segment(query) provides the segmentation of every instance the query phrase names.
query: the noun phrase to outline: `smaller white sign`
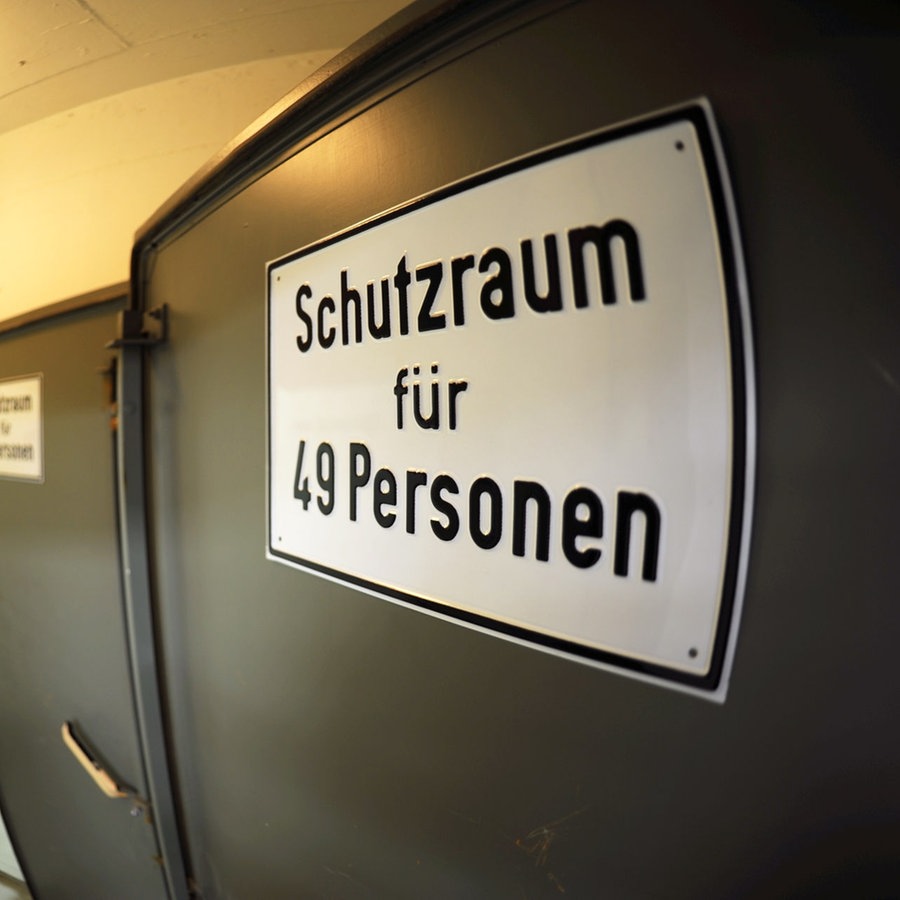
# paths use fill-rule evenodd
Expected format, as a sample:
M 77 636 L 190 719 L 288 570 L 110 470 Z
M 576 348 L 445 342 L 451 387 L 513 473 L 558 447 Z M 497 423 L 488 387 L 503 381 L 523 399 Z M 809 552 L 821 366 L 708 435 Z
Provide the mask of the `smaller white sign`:
M 0 380 L 0 478 L 40 482 L 44 479 L 43 452 L 42 375 L 37 374 L 19 378 Z

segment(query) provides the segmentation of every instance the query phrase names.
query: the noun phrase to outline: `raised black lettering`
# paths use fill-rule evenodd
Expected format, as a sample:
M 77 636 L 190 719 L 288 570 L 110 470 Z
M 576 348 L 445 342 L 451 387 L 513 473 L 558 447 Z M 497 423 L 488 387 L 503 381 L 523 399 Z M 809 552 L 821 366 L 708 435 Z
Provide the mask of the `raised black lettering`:
M 408 470 L 406 481 L 406 532 L 410 534 L 415 534 L 416 510 L 416 490 L 427 483 L 427 475 L 425 472 L 416 470 Z
M 359 292 L 348 284 L 348 270 L 341 270 L 341 311 L 342 345 L 347 346 L 351 341 L 349 322 L 349 307 L 353 305 L 353 319 L 355 335 L 354 343 L 362 342 L 362 307 Z
M 553 233 L 543 237 L 546 277 L 546 291 L 543 295 L 538 292 L 533 249 L 531 240 L 522 240 L 521 251 L 525 299 L 532 310 L 541 313 L 554 312 L 562 309 L 562 294 L 556 237 Z
M 646 581 L 656 581 L 658 569 L 661 526 L 661 512 L 653 499 L 645 493 L 620 491 L 617 496 L 614 573 L 623 577 L 628 576 L 633 515 L 640 512 L 644 519 L 644 548 L 642 568 L 642 578 Z
M 599 271 L 601 301 L 604 306 L 617 303 L 617 297 L 611 247 L 614 239 L 619 239 L 624 247 L 631 301 L 641 301 L 646 299 L 638 235 L 634 227 L 624 220 L 616 219 L 601 227 L 593 225 L 573 229 L 568 232 L 568 239 L 575 305 L 577 309 L 587 307 L 589 303 L 589 293 L 585 268 L 584 247 L 589 244 L 594 247 Z
M 455 326 L 465 325 L 465 318 L 464 285 L 463 280 L 465 272 L 475 268 L 475 260 L 473 255 L 451 258 L 451 276 L 452 294 L 453 322 Z
M 350 489 L 349 496 L 349 516 L 352 521 L 357 521 L 357 492 L 360 487 L 364 487 L 369 481 L 371 470 L 371 456 L 366 445 L 359 442 L 351 442 L 350 447 L 349 480 Z M 362 461 L 362 470 L 357 464 L 358 459 Z
M 320 512 L 325 515 L 330 515 L 334 508 L 335 502 L 335 461 L 333 447 L 327 442 L 322 442 L 317 449 L 317 479 L 320 491 L 324 492 L 317 497 L 317 502 Z
M 525 554 L 528 502 L 533 501 L 536 507 L 535 536 L 535 558 L 541 561 L 549 561 L 550 525 L 550 497 L 545 488 L 537 482 L 516 480 L 514 484 L 513 499 L 513 554 L 522 558 Z
M 294 499 L 298 499 L 302 502 L 304 511 L 307 510 L 311 498 L 311 494 L 308 487 L 309 481 L 308 476 L 303 476 L 301 481 L 303 466 L 303 461 L 305 450 L 305 440 L 300 440 L 298 446 L 298 454 L 295 469 L 293 493 Z
M 432 517 L 430 522 L 432 530 L 437 537 L 444 541 L 449 541 L 454 539 L 458 533 L 460 524 L 458 512 L 452 504 L 442 496 L 443 493 L 458 494 L 459 490 L 457 482 L 450 476 L 446 474 L 440 474 L 434 479 L 430 491 L 431 500 L 434 508 L 446 518 L 446 523 Z
M 399 261 L 397 266 L 396 273 L 393 279 L 393 283 L 398 295 L 398 304 L 399 326 L 401 335 L 409 335 L 408 300 L 408 289 L 411 282 L 411 276 L 407 268 L 405 254 Z
M 456 430 L 458 418 L 457 411 L 457 399 L 459 395 L 466 390 L 468 386 L 468 382 L 463 380 L 451 381 L 448 386 L 449 410 L 449 426 L 450 430 Z
M 295 301 L 296 314 L 306 328 L 306 336 L 297 335 L 296 340 L 298 348 L 301 352 L 305 352 L 311 347 L 313 338 L 312 329 L 312 320 L 308 313 L 303 309 L 302 303 L 303 299 L 312 299 L 312 292 L 309 284 L 304 284 L 297 291 Z
M 499 543 L 502 535 L 502 523 L 503 501 L 501 490 L 495 481 L 489 477 L 483 476 L 476 479 L 471 485 L 469 493 L 469 528 L 471 536 L 476 545 L 484 549 L 491 549 Z M 482 498 L 485 494 L 489 498 L 490 506 L 490 517 L 487 531 L 482 530 Z
M 426 292 L 421 304 L 418 315 L 418 332 L 424 332 L 442 329 L 446 326 L 446 316 L 444 312 L 432 313 L 432 309 L 438 295 L 443 276 L 443 261 L 439 261 L 416 268 L 416 282 L 428 281 Z
M 386 504 L 395 508 L 397 501 L 397 484 L 395 476 L 389 469 L 383 468 L 376 472 L 373 483 L 373 513 L 376 520 L 381 527 L 388 528 L 392 526 L 396 519 L 396 513 L 392 511 L 384 513 L 383 508 Z
M 329 326 L 327 335 L 324 322 L 324 311 L 328 310 L 332 315 L 335 311 L 335 305 L 333 299 L 329 296 L 324 296 L 320 302 L 317 311 L 318 339 L 318 343 L 325 349 L 329 348 L 334 342 L 335 338 L 335 331 L 334 326 Z
M 423 429 L 436 429 L 440 428 L 439 413 L 439 382 L 433 379 L 431 386 L 431 408 L 427 417 L 421 412 L 421 384 L 417 379 L 413 384 L 413 412 L 416 423 Z M 435 364 L 431 366 L 431 374 L 437 374 L 439 365 Z M 419 367 L 413 367 L 413 375 L 419 375 Z
M 408 386 L 405 384 L 405 380 L 409 373 L 408 368 L 403 366 L 398 372 L 395 381 L 393 392 L 396 398 L 397 416 L 397 430 L 403 430 L 403 418 L 404 398 L 409 392 Z
M 494 266 L 497 271 L 483 283 L 480 295 L 481 308 L 487 317 L 494 320 L 499 320 L 512 317 L 515 313 L 512 276 L 512 268 L 509 256 L 503 248 L 493 247 L 484 252 L 480 260 L 478 268 L 480 272 L 485 273 Z
M 23 412 L 27 412 L 31 410 L 32 406 L 32 399 L 29 395 L 25 395 L 17 397 L 8 397 L 0 395 L 0 413 Z
M 562 547 L 566 559 L 573 565 L 579 568 L 589 568 L 599 561 L 602 551 L 596 547 L 577 548 L 577 539 L 581 537 L 601 538 L 603 534 L 603 508 L 600 498 L 588 487 L 573 488 L 566 496 L 563 504 Z M 584 517 L 579 516 L 580 510 L 584 510 Z
M 375 302 L 375 285 L 371 281 L 367 285 L 367 319 L 369 332 L 373 338 L 378 339 L 390 338 L 391 334 L 390 305 L 390 280 L 386 278 L 381 278 L 381 312 L 380 323 L 376 325 Z

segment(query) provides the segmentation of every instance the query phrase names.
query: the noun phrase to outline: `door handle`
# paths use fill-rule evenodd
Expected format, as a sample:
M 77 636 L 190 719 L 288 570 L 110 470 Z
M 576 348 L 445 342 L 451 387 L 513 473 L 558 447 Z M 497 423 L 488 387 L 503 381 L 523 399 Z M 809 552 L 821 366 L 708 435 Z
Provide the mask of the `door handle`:
M 115 798 L 135 797 L 135 792 L 124 789 L 101 764 L 95 755 L 77 733 L 73 724 L 67 721 L 63 723 L 61 730 L 64 743 L 100 789 L 107 797 Z

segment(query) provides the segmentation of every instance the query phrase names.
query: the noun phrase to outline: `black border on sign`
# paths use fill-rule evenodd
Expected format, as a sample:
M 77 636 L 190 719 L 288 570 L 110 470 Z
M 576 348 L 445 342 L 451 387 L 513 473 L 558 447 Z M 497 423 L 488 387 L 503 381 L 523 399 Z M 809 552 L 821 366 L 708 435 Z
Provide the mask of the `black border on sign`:
M 697 102 L 682 107 L 578 137 L 509 161 L 437 190 L 300 249 L 267 264 L 266 336 L 267 340 L 267 489 L 269 498 L 272 490 L 271 427 L 271 365 L 268 358 L 271 345 L 271 279 L 274 270 L 285 264 L 400 217 L 515 172 L 592 147 L 681 122 L 689 122 L 696 131 L 713 208 L 726 298 L 732 387 L 732 478 L 728 530 L 721 596 L 709 671 L 703 676 L 584 645 L 424 598 L 276 550 L 272 545 L 271 507 L 267 508 L 267 541 L 269 555 L 351 586 L 487 631 L 572 657 L 711 692 L 719 688 L 725 663 L 737 592 L 742 548 L 747 458 L 747 423 L 748 403 L 744 328 L 735 242 L 718 155 L 705 108 Z

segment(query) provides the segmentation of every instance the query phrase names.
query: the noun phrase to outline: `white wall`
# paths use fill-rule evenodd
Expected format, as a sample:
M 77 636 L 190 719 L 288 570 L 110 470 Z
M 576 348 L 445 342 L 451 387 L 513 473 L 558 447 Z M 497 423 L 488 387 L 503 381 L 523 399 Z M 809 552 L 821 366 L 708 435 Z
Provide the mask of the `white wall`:
M 2 817 L 0 817 L 0 873 L 10 875 L 20 880 L 24 880 L 23 874 L 16 858 Z
M 211 70 L 120 93 L 0 134 L 0 321 L 84 293 L 127 280 L 133 233 L 177 188 L 267 108 L 334 55 L 338 50 L 324 50 Z

